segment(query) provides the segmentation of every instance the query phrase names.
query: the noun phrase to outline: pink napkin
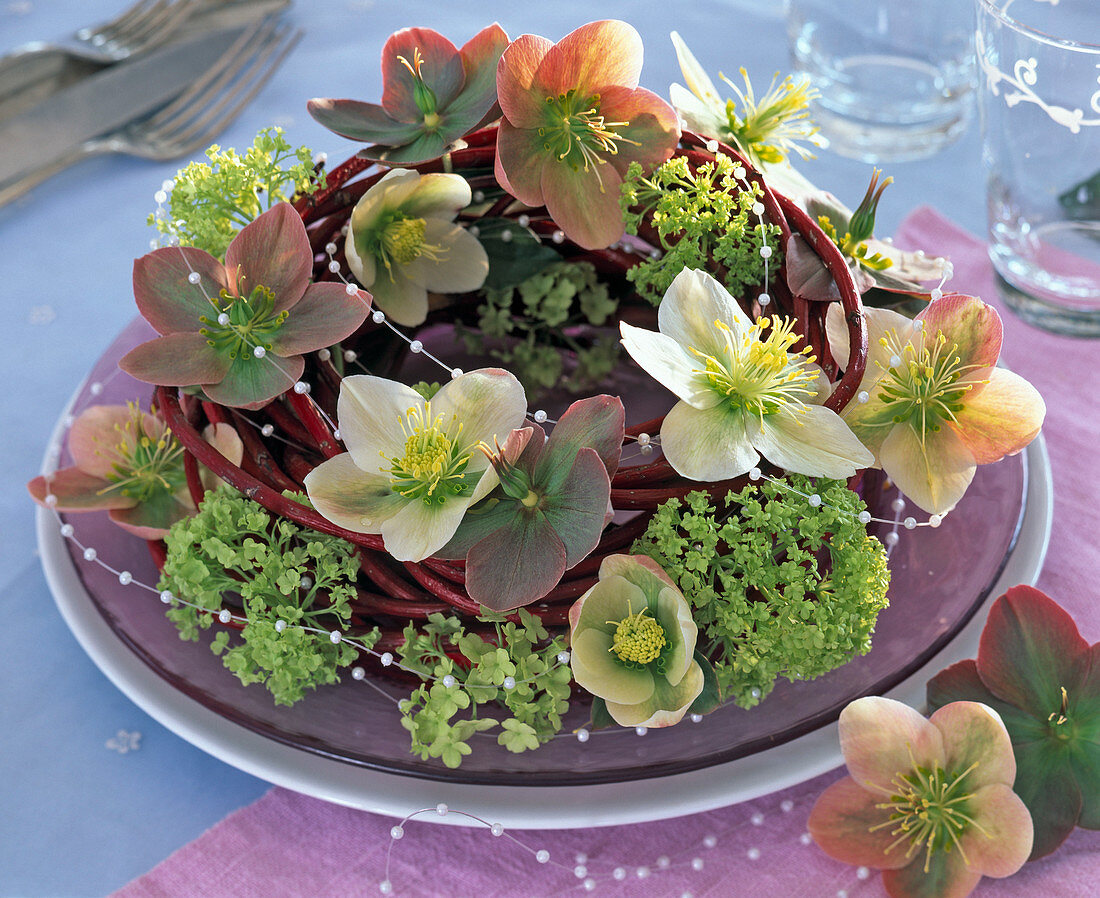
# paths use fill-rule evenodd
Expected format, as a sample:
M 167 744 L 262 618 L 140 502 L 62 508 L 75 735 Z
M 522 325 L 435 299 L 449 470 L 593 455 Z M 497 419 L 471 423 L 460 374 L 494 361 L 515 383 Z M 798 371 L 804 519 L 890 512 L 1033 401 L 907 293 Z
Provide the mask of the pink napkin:
M 394 896 L 545 896 L 590 894 L 583 879 L 594 879 L 593 894 L 609 896 L 771 896 L 775 898 L 880 898 L 885 895 L 876 872 L 843 865 L 825 856 L 805 835 L 807 814 L 820 791 L 842 773 L 836 771 L 763 799 L 693 816 L 646 824 L 563 831 L 511 831 L 496 839 L 483 827 L 461 829 L 411 821 L 402 840 L 390 843 L 393 819 L 332 805 L 279 788 L 232 815 L 116 894 L 125 898 L 183 898 L 187 896 L 378 896 L 388 857 Z M 1049 553 L 1038 585 L 1068 609 L 1089 641 L 1100 640 L 1100 595 L 1095 584 L 1100 565 L 1100 473 L 1095 454 L 1100 438 L 1100 368 L 1095 361 L 1100 343 L 1053 336 L 1023 324 L 1002 309 L 1005 326 L 1004 362 L 1033 382 L 1047 401 L 1046 437 L 1054 476 L 1055 516 Z M 1094 898 L 1100 890 L 1100 833 L 1078 830 L 1052 857 L 1030 864 L 1009 880 L 984 879 L 975 893 L 980 898 Z M 976 294 L 998 306 L 997 292 L 983 243 L 924 207 L 905 220 L 896 243 L 952 258 L 956 270 L 950 288 Z M 539 864 L 534 853 L 549 850 L 550 862 Z

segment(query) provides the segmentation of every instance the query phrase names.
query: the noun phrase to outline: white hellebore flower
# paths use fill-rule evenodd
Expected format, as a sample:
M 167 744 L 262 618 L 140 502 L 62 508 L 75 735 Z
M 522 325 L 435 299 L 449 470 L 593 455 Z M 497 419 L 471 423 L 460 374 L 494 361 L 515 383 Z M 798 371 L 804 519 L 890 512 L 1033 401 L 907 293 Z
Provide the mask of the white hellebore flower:
M 874 462 L 874 458 L 836 413 L 820 404 L 829 394 L 829 385 L 822 371 L 807 354 L 787 351 L 798 340 L 790 322 L 774 317 L 753 323 L 734 299 L 715 279 L 701 271 L 686 269 L 676 277 L 658 308 L 660 334 L 621 323 L 622 343 L 641 367 L 681 399 L 666 416 L 661 430 L 661 447 L 670 465 L 683 476 L 698 481 L 719 481 L 744 474 L 756 465 L 760 456 L 788 471 L 813 476 L 843 479 Z
M 462 293 L 480 289 L 488 273 L 488 258 L 479 240 L 453 221 L 457 213 L 471 203 L 471 190 L 465 178 L 452 174 L 424 174 L 395 168 L 364 193 L 353 210 L 346 242 L 346 261 L 360 283 L 372 293 L 375 306 L 380 308 L 396 323 L 410 327 L 424 322 L 428 309 L 428 293 Z
M 337 408 L 340 431 L 348 452 L 323 462 L 304 479 L 307 494 L 318 512 L 337 525 L 359 533 L 381 534 L 387 551 L 398 561 L 420 561 L 442 548 L 454 534 L 468 507 L 488 494 L 498 481 L 486 455 L 477 448 L 480 443 L 503 439 L 525 421 L 526 400 L 523 388 L 513 375 L 500 369 L 481 369 L 460 375 L 443 386 L 430 401 L 406 385 L 371 375 L 348 376 L 343 380 Z

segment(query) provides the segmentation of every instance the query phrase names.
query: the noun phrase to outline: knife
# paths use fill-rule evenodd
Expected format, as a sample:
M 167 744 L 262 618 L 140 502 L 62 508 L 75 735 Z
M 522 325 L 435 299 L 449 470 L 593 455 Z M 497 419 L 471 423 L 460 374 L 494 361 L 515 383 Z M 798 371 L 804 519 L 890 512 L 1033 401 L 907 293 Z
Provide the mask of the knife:
M 119 64 L 115 62 L 95 62 L 70 55 L 62 50 L 20 53 L 20 47 L 10 53 L 0 57 L 0 122 L 26 110 L 72 84 Z M 227 28 L 241 28 L 281 11 L 290 5 L 291 0 L 209 0 L 182 22 L 172 34 L 172 40 L 181 40 Z
M 245 29 L 236 27 L 191 37 L 133 60 L 116 64 L 60 91 L 32 108 L 0 123 L 0 183 L 7 183 L 34 169 L 46 167 L 65 157 L 84 141 L 113 131 L 154 111 L 175 97 L 208 68 L 217 62 Z

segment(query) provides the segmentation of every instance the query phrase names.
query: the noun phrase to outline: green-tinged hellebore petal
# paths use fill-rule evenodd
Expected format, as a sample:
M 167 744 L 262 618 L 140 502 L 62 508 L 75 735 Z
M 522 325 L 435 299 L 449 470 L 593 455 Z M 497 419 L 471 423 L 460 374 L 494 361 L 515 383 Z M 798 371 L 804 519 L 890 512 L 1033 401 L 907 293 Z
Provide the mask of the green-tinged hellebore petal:
M 317 511 L 327 519 L 340 526 L 356 532 L 376 534 L 381 533 L 383 524 L 400 511 L 406 503 L 405 498 L 392 490 L 390 477 L 361 470 L 348 452 L 322 462 L 306 476 L 304 483 L 308 497 Z
M 274 293 L 275 313 L 292 308 L 302 297 L 310 280 L 313 263 L 313 255 L 302 219 L 290 204 L 283 202 L 273 206 L 243 228 L 231 242 L 226 252 L 226 270 L 231 294 L 246 296 L 259 284 Z
M 682 400 L 672 408 L 663 421 L 661 431 L 661 449 L 669 463 L 681 475 L 690 479 L 707 482 L 724 480 L 740 476 L 756 465 L 760 457 L 748 435 L 745 414 L 722 404 L 704 409 L 696 408 Z
M 911 859 L 906 857 L 904 845 L 891 851 L 886 850 L 898 839 L 892 832 L 892 827 L 881 827 L 884 817 L 883 811 L 878 807 L 882 798 L 881 794 L 867 789 L 849 775 L 827 787 L 817 800 L 808 819 L 807 828 L 817 845 L 829 856 L 849 864 L 885 869 L 897 868 L 908 864 Z
M 87 473 L 76 467 L 57 470 L 47 478 L 42 475 L 33 478 L 28 484 L 28 489 L 33 499 L 41 505 L 46 505 L 46 495 L 53 495 L 56 500 L 54 507 L 59 511 L 76 511 L 127 508 L 135 504 L 135 500 L 126 496 L 115 490 L 109 490 L 110 483 L 101 477 Z
M 295 304 L 283 326 L 276 331 L 271 341 L 272 350 L 281 357 L 298 355 L 329 347 L 353 334 L 365 320 L 370 308 L 370 294 L 360 290 L 350 295 L 343 284 L 333 283 L 310 284 L 299 302 Z
M 261 408 L 277 396 L 289 389 L 300 379 L 304 370 L 304 359 L 300 355 L 287 358 L 281 358 L 269 356 L 262 358 L 239 358 L 233 361 L 224 377 L 216 383 L 202 384 L 204 391 L 210 399 L 224 405 L 249 409 Z
M 779 412 L 764 418 L 751 436 L 752 445 L 770 461 L 791 472 L 834 479 L 846 479 L 856 473 L 857 469 L 872 465 L 875 459 L 834 411 L 824 406 L 807 404 L 792 412 Z
M 610 697 L 628 705 L 646 701 L 652 696 L 655 688 L 654 675 L 645 669 L 629 669 L 620 664 L 612 651 L 612 635 L 594 628 L 579 632 L 571 644 L 571 664 L 574 677 L 579 685 L 593 694 L 606 699 Z
M 974 768 L 967 776 L 966 787 L 970 792 L 990 784 L 1012 785 L 1016 777 L 1016 768 L 1009 735 L 999 715 L 989 706 L 975 702 L 956 701 L 934 712 L 928 721 L 942 733 L 945 754 L 944 769 L 958 771 Z
M 173 524 L 194 513 L 195 509 L 189 500 L 184 504 L 174 495 L 162 491 L 156 493 L 147 501 L 127 507 L 113 508 L 109 514 L 110 519 L 121 528 L 142 539 L 149 540 L 161 539 L 166 535 Z
M 196 332 L 178 332 L 159 337 L 138 345 L 119 360 L 119 368 L 136 379 L 149 383 L 167 386 L 190 386 L 199 384 L 216 383 L 227 374 L 233 362 L 228 356 L 209 345 L 205 337 Z
M 471 598 L 495 612 L 509 611 L 527 604 L 547 594 L 559 581 L 566 568 L 566 549 L 555 529 L 539 510 L 514 514 L 502 526 L 471 547 L 466 557 L 466 588 Z
M 599 543 L 603 529 L 609 518 L 610 483 L 604 464 L 594 449 L 585 446 L 575 453 L 573 463 L 565 479 L 558 488 L 543 495 L 541 513 L 565 549 L 565 568 L 571 568 L 589 555 Z
M 966 898 L 977 886 L 981 878 L 981 873 L 968 867 L 960 853 L 956 851 L 949 853 L 938 851 L 931 855 L 928 872 L 924 868 L 924 855 L 920 853 L 905 866 L 884 870 L 882 882 L 889 895 L 901 898 Z M 904 852 L 904 845 L 894 851 Z
M 620 726 L 657 728 L 674 725 L 681 720 L 692 703 L 702 690 L 704 679 L 700 665 L 692 659 L 684 675 L 674 684 L 659 676 L 654 677 L 655 688 L 651 697 L 644 701 L 632 704 L 607 700 L 607 710 Z

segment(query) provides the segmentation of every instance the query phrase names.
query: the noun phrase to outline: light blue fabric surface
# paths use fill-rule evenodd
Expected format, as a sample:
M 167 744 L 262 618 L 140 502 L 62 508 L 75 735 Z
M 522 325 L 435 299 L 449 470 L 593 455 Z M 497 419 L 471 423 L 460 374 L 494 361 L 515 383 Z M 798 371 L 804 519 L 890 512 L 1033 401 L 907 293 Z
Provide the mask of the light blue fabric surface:
M 152 232 L 144 225 L 156 190 L 182 163 L 159 164 L 108 156 L 81 164 L 48 182 L 16 205 L 0 209 L 0 310 L 3 322 L 0 356 L 0 447 L 3 459 L 0 493 L 0 604 L 5 629 L 0 669 L 0 896 L 101 896 L 142 873 L 229 813 L 262 795 L 268 785 L 205 755 L 149 718 L 102 676 L 71 636 L 57 611 L 36 558 L 32 505 L 23 484 L 37 473 L 50 431 L 71 393 L 116 333 L 135 315 L 130 282 L 132 259 L 146 251 Z M 558 0 L 540 4 L 455 0 L 299 0 L 285 17 L 307 33 L 276 78 L 218 141 L 224 146 L 244 147 L 265 124 L 282 124 L 292 142 L 327 151 L 333 164 L 354 153 L 355 145 L 320 128 L 304 111 L 308 97 L 327 96 L 376 100 L 380 95 L 379 53 L 386 36 L 404 25 L 430 25 L 460 44 L 495 17 L 512 37 L 531 31 L 555 40 L 592 18 L 623 18 L 639 28 L 647 49 L 642 84 L 663 94 L 679 74 L 668 33 L 675 27 L 711 74 L 746 66 L 760 90 L 788 61 L 779 0 L 694 0 L 690 3 Z M 887 234 L 916 204 L 932 203 L 973 232 L 985 227 L 976 125 L 960 141 L 930 161 L 889 166 L 898 183 L 886 191 L 878 233 Z M 126 0 L 0 0 L 0 50 L 37 38 L 48 38 L 113 15 Z M 870 167 L 825 153 L 807 171 L 854 207 L 864 192 Z M 122 753 L 107 747 L 119 731 L 141 734 L 139 749 Z

